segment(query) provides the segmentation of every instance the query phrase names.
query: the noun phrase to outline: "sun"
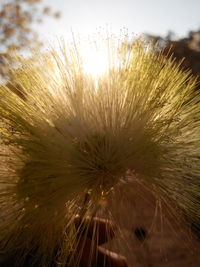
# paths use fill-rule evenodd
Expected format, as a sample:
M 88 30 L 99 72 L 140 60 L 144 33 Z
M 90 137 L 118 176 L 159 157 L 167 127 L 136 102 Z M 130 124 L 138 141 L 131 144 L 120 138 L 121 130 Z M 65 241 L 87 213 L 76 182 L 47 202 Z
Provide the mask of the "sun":
M 82 66 L 84 70 L 84 72 L 93 76 L 98 76 L 102 75 L 108 71 L 109 67 L 109 61 L 108 56 L 105 50 L 101 50 L 93 48 L 91 48 L 87 47 L 89 48 L 84 48 L 81 53 L 82 61 Z

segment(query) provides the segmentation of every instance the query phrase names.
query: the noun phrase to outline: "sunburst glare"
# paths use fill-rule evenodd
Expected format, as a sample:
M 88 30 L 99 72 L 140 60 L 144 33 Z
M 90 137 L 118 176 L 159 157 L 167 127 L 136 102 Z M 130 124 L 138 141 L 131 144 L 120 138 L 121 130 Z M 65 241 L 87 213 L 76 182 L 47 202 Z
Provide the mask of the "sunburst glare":
M 102 50 L 92 49 L 92 50 L 88 48 L 84 48 L 83 50 L 82 48 L 82 58 L 83 68 L 86 73 L 91 75 L 94 76 L 98 76 L 103 74 L 106 73 L 109 67 L 109 63 L 108 58 L 106 51 Z

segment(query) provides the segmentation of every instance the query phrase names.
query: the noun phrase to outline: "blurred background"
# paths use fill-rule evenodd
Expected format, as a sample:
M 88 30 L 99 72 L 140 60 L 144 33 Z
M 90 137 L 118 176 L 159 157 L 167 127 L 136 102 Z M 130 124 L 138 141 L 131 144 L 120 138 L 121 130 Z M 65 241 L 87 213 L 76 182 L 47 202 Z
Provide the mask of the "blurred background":
M 127 29 L 130 34 L 139 35 L 143 34 L 146 39 L 158 42 L 165 50 L 167 55 L 168 48 L 172 46 L 171 52 L 178 61 L 185 56 L 185 61 L 181 64 L 184 68 L 192 70 L 193 74 L 198 75 L 200 72 L 200 15 L 199 17 L 200 4 L 200 0 L 170 0 L 166 1 L 162 0 L 123 0 L 103 0 L 99 1 L 91 0 L 10 0 L 0 0 L 0 74 L 4 77 L 8 75 L 7 64 L 12 62 L 12 52 L 16 49 L 23 53 L 30 53 L 32 49 L 45 47 L 45 45 L 60 37 L 67 39 L 72 35 L 72 32 L 85 36 L 92 34 L 106 27 L 112 32 L 116 34 L 120 34 L 120 30 Z

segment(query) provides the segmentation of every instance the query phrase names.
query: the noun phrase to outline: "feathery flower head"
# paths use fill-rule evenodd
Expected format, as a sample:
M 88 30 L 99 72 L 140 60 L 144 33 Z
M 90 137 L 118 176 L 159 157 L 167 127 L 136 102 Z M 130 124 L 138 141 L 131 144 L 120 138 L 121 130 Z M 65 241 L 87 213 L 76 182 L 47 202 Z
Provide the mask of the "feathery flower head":
M 195 90 L 195 79 L 187 72 L 183 72 L 171 59 L 167 59 L 150 44 L 139 41 L 130 46 L 126 41 L 115 43 L 113 37 L 104 42 L 107 46 L 107 67 L 101 75 L 92 75 L 84 69 L 84 62 L 79 45 L 75 44 L 70 46 L 63 45 L 58 52 L 54 50 L 44 53 L 37 53 L 32 59 L 26 60 L 18 57 L 19 69 L 11 68 L 12 80 L 0 88 L 0 134 L 1 138 L 0 199 L 3 219 L 0 225 L 1 249 L 12 252 L 16 247 L 25 252 L 35 250 L 42 255 L 44 263 L 57 246 L 63 248 L 59 255 L 63 261 L 68 261 L 76 242 L 74 219 L 77 214 L 84 216 L 95 213 L 100 204 L 100 200 L 112 191 L 116 185 L 127 179 L 127 173 L 133 177 L 145 181 L 157 196 L 177 205 L 188 215 L 200 217 L 198 204 L 195 200 L 199 193 L 200 166 L 199 162 L 200 148 L 200 105 L 199 107 L 200 96 Z M 84 197 L 89 193 L 89 200 L 84 201 Z

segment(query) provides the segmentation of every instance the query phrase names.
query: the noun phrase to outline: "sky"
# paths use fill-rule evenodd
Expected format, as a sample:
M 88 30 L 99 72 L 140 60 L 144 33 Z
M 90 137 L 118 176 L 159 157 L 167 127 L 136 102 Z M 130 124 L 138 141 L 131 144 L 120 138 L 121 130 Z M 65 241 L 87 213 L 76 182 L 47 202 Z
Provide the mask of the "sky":
M 124 28 L 128 29 L 129 33 L 139 34 L 146 33 L 165 36 L 170 29 L 175 32 L 178 38 L 185 36 L 190 30 L 196 30 L 200 28 L 200 0 L 43 0 L 44 5 L 51 6 L 53 10 L 57 10 L 61 11 L 62 15 L 61 19 L 57 20 L 47 19 L 39 28 L 40 33 L 46 38 L 60 36 L 68 37 L 72 31 L 84 35 L 91 34 L 101 27 L 107 27 L 117 34 Z

